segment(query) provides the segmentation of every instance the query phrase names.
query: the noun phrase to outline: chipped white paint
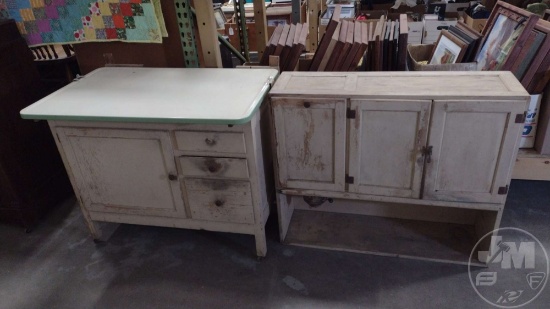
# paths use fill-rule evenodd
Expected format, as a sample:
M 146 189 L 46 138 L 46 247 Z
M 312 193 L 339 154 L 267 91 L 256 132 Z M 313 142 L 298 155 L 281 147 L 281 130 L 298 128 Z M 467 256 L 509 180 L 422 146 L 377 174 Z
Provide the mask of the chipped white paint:
M 264 227 L 269 213 L 262 153 L 260 126 L 261 112 L 256 112 L 248 123 L 234 126 L 220 125 L 156 124 L 138 123 L 49 121 L 50 125 L 87 223 L 94 238 L 100 238 L 100 232 L 95 221 L 152 225 L 250 234 L 255 236 L 257 256 L 265 256 L 267 251 Z M 123 262 L 120 267 L 132 269 L 138 260 L 134 258 Z M 203 140 L 201 145 L 196 144 L 196 140 Z M 97 274 L 92 274 L 90 278 L 95 279 Z
M 307 235 L 295 235 L 301 226 L 322 224 L 305 215 L 293 216 L 296 208 L 300 214 L 318 210 L 326 212 L 413 219 L 422 227 L 452 227 L 459 220 L 464 222 L 463 226 L 476 229 L 474 237 L 481 236 L 499 226 L 512 170 L 517 153 L 517 144 L 523 124 L 515 122 L 517 117 L 521 118 L 529 100 L 528 94 L 510 72 L 283 72 L 270 93 L 274 118 L 273 141 L 278 192 L 277 201 L 280 239 L 289 241 L 304 240 L 306 245 L 344 250 L 341 245 L 343 240 L 326 243 L 335 239 L 324 233 L 306 232 Z M 334 223 L 336 235 L 350 235 L 349 243 L 363 244 L 369 235 L 360 235 L 358 230 L 346 231 L 347 222 Z M 331 202 L 315 207 L 305 204 L 303 196 L 333 198 Z M 412 235 L 387 235 L 379 244 L 385 249 L 387 243 L 398 243 Z M 449 260 L 455 262 L 461 259 L 442 250 Z M 351 247 L 345 250 L 367 252 L 377 251 Z M 403 255 L 397 249 L 386 254 Z M 464 217 L 452 217 L 457 213 Z

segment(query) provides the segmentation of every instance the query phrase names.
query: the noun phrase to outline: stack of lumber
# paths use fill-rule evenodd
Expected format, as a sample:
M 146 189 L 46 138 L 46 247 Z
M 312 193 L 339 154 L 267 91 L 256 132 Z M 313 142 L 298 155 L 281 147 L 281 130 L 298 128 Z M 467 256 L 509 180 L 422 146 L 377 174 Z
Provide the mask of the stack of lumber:
M 383 15 L 379 20 L 369 21 L 340 20 L 339 15 L 340 7 L 337 6 L 316 51 L 308 71 L 356 71 L 359 66 L 365 71 L 404 71 L 406 67 L 406 50 L 408 34 L 407 18 L 405 14 L 400 15 L 399 20 L 387 21 Z
M 300 56 L 305 49 L 305 46 L 308 34 L 308 23 L 299 24 L 285 25 L 281 25 L 277 26 L 267 45 L 263 55 L 260 61 L 260 65 L 269 65 L 269 56 L 279 56 L 279 67 L 281 71 L 293 71 L 298 63 Z

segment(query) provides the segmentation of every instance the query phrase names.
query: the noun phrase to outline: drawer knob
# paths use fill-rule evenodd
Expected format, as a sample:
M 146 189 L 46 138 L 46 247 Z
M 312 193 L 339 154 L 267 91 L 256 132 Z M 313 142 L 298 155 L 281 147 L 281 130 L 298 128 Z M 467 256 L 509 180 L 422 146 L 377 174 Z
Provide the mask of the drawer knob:
M 215 205 L 218 207 L 220 207 L 224 205 L 224 201 L 223 200 L 219 200 L 219 199 L 215 201 Z
M 214 146 L 216 144 L 216 140 L 214 139 L 206 138 L 205 141 L 206 144 L 210 146 Z
M 169 174 L 168 176 L 169 180 L 174 181 L 178 179 L 178 178 L 177 176 L 173 174 Z
M 303 104 L 305 108 L 308 108 L 312 105 L 308 102 L 304 102 Z
M 216 159 L 211 158 L 207 158 L 204 163 L 206 166 L 207 170 L 211 173 L 215 173 L 221 170 L 222 166 L 223 165 L 215 160 Z

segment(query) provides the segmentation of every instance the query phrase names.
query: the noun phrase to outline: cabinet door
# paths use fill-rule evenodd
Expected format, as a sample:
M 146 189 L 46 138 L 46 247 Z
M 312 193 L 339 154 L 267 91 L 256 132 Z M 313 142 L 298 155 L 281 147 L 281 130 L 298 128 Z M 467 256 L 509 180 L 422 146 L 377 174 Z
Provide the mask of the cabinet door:
M 356 112 L 355 120 L 350 120 L 350 136 L 349 173 L 353 178 L 353 183 L 349 185 L 349 192 L 377 195 L 414 198 L 419 198 L 420 194 L 424 159 L 422 155 L 422 149 L 426 144 L 431 101 L 421 101 L 351 100 L 351 109 Z
M 510 101 L 434 101 L 430 130 L 429 145 L 433 147 L 431 160 L 426 160 L 426 171 L 424 193 L 424 198 L 428 199 L 454 201 L 499 203 L 504 201 L 504 195 L 498 193 L 500 187 L 505 188 L 508 184 L 509 176 L 517 150 L 517 141 L 521 132 L 522 123 L 515 123 L 516 115 L 523 114 L 525 105 Z
M 272 102 L 276 135 L 279 181 L 282 188 L 311 189 L 333 191 L 343 191 L 345 187 L 345 157 L 346 135 L 346 101 L 335 99 L 291 99 L 275 98 Z
M 179 182 L 176 177 L 169 177 L 177 174 L 169 133 L 162 131 L 148 131 L 105 129 L 57 128 L 57 130 L 71 169 L 78 186 L 86 208 L 93 211 L 166 216 L 186 216 Z

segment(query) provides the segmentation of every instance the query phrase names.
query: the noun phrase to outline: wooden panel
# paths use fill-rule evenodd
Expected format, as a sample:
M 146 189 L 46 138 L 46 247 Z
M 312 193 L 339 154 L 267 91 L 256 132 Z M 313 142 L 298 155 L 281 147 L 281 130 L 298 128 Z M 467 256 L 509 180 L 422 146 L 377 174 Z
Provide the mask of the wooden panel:
M 353 22 L 349 22 L 346 31 L 345 36 L 344 38 L 340 37 L 339 40 L 344 40 L 344 44 L 342 50 L 339 55 L 335 65 L 333 69 L 333 71 L 341 71 L 344 63 L 348 55 L 353 43 L 354 32 L 355 28 L 355 23 Z M 343 71 L 347 71 L 347 67 L 346 69 Z
M 504 201 L 506 196 L 498 194 L 499 187 L 504 187 L 508 184 L 510 171 L 517 146 L 517 142 L 523 123 L 515 124 L 516 113 L 522 115 L 525 107 L 516 102 L 478 101 L 434 101 L 432 123 L 430 129 L 429 145 L 434 147 L 431 162 L 427 161 L 425 183 L 424 198 L 440 200 L 452 200 L 470 202 L 488 202 L 499 203 Z
M 550 181 L 550 155 L 541 155 L 537 154 L 534 150 L 528 149 L 520 149 L 516 160 L 512 176 L 513 179 L 536 180 Z
M 241 181 L 213 180 L 186 180 L 185 184 L 187 191 L 189 206 L 191 210 L 191 216 L 193 219 L 228 222 L 254 224 L 254 214 L 252 204 L 251 190 L 249 182 Z
M 340 32 L 340 29 L 343 23 L 338 23 L 329 43 L 328 42 L 327 48 L 319 65 L 318 70 L 319 71 L 324 71 L 333 52 L 338 41 Z
M 408 18 L 406 14 L 400 14 L 399 21 L 399 28 L 398 47 L 397 58 L 398 56 L 397 65 L 397 69 L 400 71 L 404 71 L 407 69 L 406 64 L 407 55 L 406 54 L 406 48 L 408 40 Z
M 475 100 L 481 98 L 501 98 L 509 100 L 526 100 L 528 94 L 511 72 L 499 71 L 490 72 L 484 71 L 470 71 L 468 72 L 283 72 L 280 76 L 270 92 L 271 96 L 283 96 L 336 97 L 340 96 L 352 97 L 373 96 L 386 99 L 396 98 L 405 99 L 447 99 L 451 97 L 463 100 Z M 432 87 L 436 84 L 443 85 L 456 85 L 453 87 Z M 466 94 L 463 89 L 469 89 Z
M 146 131 L 58 128 L 57 132 L 63 145 L 71 170 L 74 175 L 85 206 L 91 210 L 98 211 L 134 214 L 165 215 L 185 216 L 179 183 L 169 179 L 168 174 L 176 175 L 176 168 L 171 148 L 169 133 L 161 131 Z
M 258 59 L 262 59 L 264 51 L 268 43 L 268 37 L 266 15 L 265 2 L 262 0 L 253 0 L 254 8 L 254 19 L 256 27 L 255 26 L 256 34 L 256 39 L 257 45 L 255 50 L 259 51 L 258 52 Z
M 294 205 L 291 201 L 291 196 L 277 193 L 276 195 L 277 209 L 279 228 L 279 233 L 280 241 L 282 242 L 285 240 L 294 210 Z
M 310 37 L 309 35 L 310 43 L 308 50 L 311 52 L 315 52 L 318 48 L 319 42 L 318 34 L 319 20 L 319 8 L 317 0 L 307 0 L 308 12 L 309 12 L 308 19 L 309 29 Z
M 346 41 L 349 26 L 353 26 L 353 23 L 345 20 L 340 23 L 338 39 L 335 44 L 325 68 L 325 71 L 334 71 L 341 54 L 342 54 Z M 327 54 L 325 51 L 325 55 Z M 330 42 L 329 45 L 330 47 Z
M 411 220 L 417 220 L 435 222 L 462 224 L 472 225 L 476 222 L 477 216 L 481 211 L 476 209 L 472 209 L 449 207 L 444 207 L 421 205 L 405 203 L 367 201 L 365 200 L 352 200 L 348 199 L 334 198 L 331 202 L 327 201 L 321 205 L 316 207 L 309 206 L 304 200 L 302 196 L 296 196 L 284 195 L 289 198 L 289 203 L 293 209 L 352 214 Z M 496 213 L 498 211 L 487 211 Z
M 279 67 L 281 71 L 284 68 L 291 50 L 294 43 L 294 39 L 296 35 L 296 32 L 298 28 L 295 24 L 291 24 L 285 44 L 282 51 L 281 51 L 279 59 Z
M 285 24 L 282 30 L 281 35 L 278 42 L 275 50 L 273 54 L 275 56 L 280 56 L 283 50 L 286 45 L 286 42 L 289 34 L 290 28 L 291 26 L 287 24 L 286 26 Z
M 212 0 L 204 0 L 200 1 L 194 1 L 194 6 L 196 13 L 196 17 L 198 30 L 198 34 L 200 38 L 202 55 L 204 59 L 204 62 L 201 67 L 212 68 L 222 68 L 221 55 L 219 45 L 217 38 L 217 30 L 212 3 Z
M 330 198 L 339 198 L 349 200 L 354 200 L 374 202 L 405 204 L 430 206 L 446 208 L 451 207 L 455 208 L 474 209 L 483 210 L 498 211 L 503 209 L 503 204 L 493 203 L 480 203 L 474 202 L 468 203 L 460 201 L 453 201 L 407 198 L 387 196 L 377 195 L 370 195 L 341 191 L 340 192 L 334 191 L 335 192 L 330 191 L 309 189 L 281 189 L 280 193 L 289 195 L 310 196 L 314 196 Z
M 242 154 L 246 153 L 244 133 L 205 132 L 193 131 L 175 131 L 175 138 L 178 149 L 185 151 L 207 152 L 218 153 L 225 153 Z
M 341 67 L 340 66 L 340 71 L 349 71 L 352 63 L 356 57 L 356 55 L 359 51 L 362 41 L 362 26 L 367 24 L 356 22 L 354 24 L 354 29 L 352 38 L 353 40 L 353 44 L 350 50 Z M 355 68 L 352 69 L 355 70 Z
M 185 156 L 178 159 L 181 167 L 181 173 L 186 177 L 221 177 L 226 178 L 249 179 L 249 174 L 247 159 L 227 158 L 203 157 L 189 157 Z
M 298 24 L 297 27 L 294 43 L 291 50 L 288 61 L 285 63 L 284 71 L 293 71 L 296 67 L 298 63 L 300 57 L 302 53 L 305 49 L 306 41 L 308 34 L 308 24 L 306 23 L 304 24 Z M 300 33 L 297 31 L 300 30 Z
M 542 99 L 541 104 L 539 110 L 539 117 L 537 127 L 535 142 L 535 149 L 541 154 L 546 155 L 550 155 L 550 84 L 548 84 L 542 94 Z
M 345 130 L 345 113 L 346 105 L 344 100 L 337 100 L 315 99 L 310 100 L 290 99 L 274 99 L 272 102 L 274 110 L 277 146 L 277 158 L 279 166 L 279 180 L 282 187 L 322 189 L 332 191 L 344 190 L 344 167 L 345 159 L 344 155 L 346 134 Z
M 318 33 L 318 23 L 312 24 L 310 20 L 310 37 L 309 37 L 311 44 L 306 50 L 311 52 L 315 52 L 309 71 L 317 71 L 329 45 L 333 35 L 337 27 L 340 22 L 341 6 L 336 6 L 333 14 L 326 28 L 326 30 L 318 46 L 317 47 Z M 311 45 L 314 45 L 313 49 Z M 312 42 L 315 41 L 315 44 Z
M 248 234 L 255 235 L 255 226 L 253 225 L 227 222 L 214 221 L 198 220 L 186 219 L 171 217 L 166 217 L 146 216 L 99 212 L 90 212 L 91 220 L 98 221 L 144 225 L 192 229 L 201 230 L 227 232 Z
M 467 265 L 471 250 L 475 243 L 476 236 L 473 225 L 467 225 L 410 220 L 394 219 L 378 217 L 299 210 L 295 210 L 290 226 L 285 243 L 302 246 L 396 257 L 400 257 L 441 262 L 448 262 Z
M 380 195 L 417 198 L 420 196 L 420 190 L 424 160 L 422 154 L 422 148 L 426 145 L 431 101 L 384 101 L 352 100 L 351 109 L 356 111 L 356 120 L 351 120 L 350 131 L 349 173 L 354 179 L 354 183 L 349 186 L 350 192 Z

